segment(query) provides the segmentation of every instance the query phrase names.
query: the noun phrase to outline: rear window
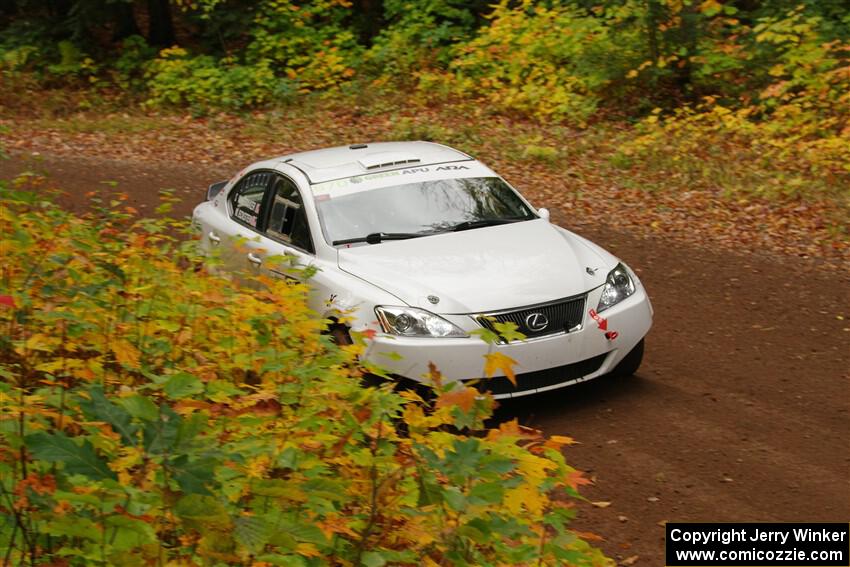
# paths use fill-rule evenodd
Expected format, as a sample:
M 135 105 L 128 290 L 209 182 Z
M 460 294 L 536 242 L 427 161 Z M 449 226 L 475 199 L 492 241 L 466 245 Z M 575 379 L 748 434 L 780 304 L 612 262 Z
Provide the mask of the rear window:
M 234 219 L 253 228 L 257 229 L 261 213 L 262 204 L 266 189 L 272 175 L 266 171 L 248 175 L 240 181 L 232 194 L 231 200 Z

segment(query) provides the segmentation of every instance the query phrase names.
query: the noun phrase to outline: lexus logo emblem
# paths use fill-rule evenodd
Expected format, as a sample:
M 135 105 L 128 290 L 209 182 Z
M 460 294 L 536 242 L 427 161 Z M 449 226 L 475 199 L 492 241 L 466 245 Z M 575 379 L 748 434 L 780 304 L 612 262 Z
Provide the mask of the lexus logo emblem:
M 537 312 L 527 315 L 525 319 L 525 324 L 528 329 L 535 332 L 544 330 L 548 326 L 549 322 L 547 318 L 544 314 Z

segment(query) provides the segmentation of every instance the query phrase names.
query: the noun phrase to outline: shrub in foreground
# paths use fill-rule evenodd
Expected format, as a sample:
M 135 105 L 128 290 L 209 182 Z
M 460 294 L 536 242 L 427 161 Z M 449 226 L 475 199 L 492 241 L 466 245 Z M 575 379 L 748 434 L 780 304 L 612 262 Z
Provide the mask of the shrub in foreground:
M 0 247 L 4 255 L 0 277 L 0 542 L 0 554 L 9 564 L 242 565 L 604 565 L 608 561 L 568 527 L 581 475 L 565 463 L 560 448 L 570 439 L 545 436 L 511 422 L 490 430 L 481 429 L 493 401 L 473 390 L 440 386 L 438 372 L 435 409 L 429 412 L 415 394 L 360 386 L 356 358 L 361 345 L 338 348 L 320 333 L 324 323 L 305 307 L 305 285 L 258 279 L 243 288 L 204 272 L 189 243 L 175 238 L 178 222 L 135 218 L 119 197 L 84 218 L 65 212 L 31 191 L 2 190 Z

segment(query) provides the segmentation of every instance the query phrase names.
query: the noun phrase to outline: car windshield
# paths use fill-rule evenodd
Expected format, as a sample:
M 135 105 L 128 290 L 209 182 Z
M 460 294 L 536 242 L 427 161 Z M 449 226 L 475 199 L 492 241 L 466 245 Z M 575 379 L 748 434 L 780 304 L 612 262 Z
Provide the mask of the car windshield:
M 410 238 L 454 230 L 465 230 L 498 224 L 538 218 L 512 188 L 498 177 L 482 177 L 433 180 L 361 191 L 331 198 L 322 195 L 315 200 L 326 241 L 333 244 L 356 242 L 377 243 L 384 239 Z

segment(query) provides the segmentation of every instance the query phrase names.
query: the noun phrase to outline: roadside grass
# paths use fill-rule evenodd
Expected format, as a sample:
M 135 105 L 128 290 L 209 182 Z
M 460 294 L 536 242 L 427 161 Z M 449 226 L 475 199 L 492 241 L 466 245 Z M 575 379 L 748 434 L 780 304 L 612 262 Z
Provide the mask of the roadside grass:
M 33 120 L 32 124 L 36 128 L 50 129 L 69 134 L 87 134 L 100 133 L 109 135 L 124 134 L 135 134 L 162 130 L 170 127 L 170 121 L 161 117 L 153 115 L 136 115 L 124 113 L 101 114 L 93 111 L 88 112 L 80 112 L 66 117 L 52 118 L 41 118 Z
M 662 236 L 697 244 L 810 257 L 835 266 L 850 263 L 850 177 L 826 176 L 809 166 L 803 153 L 777 161 L 754 145 L 715 133 L 706 140 L 672 136 L 668 140 L 635 150 L 642 133 L 638 127 L 612 120 L 599 122 L 582 129 L 500 114 L 471 100 L 445 100 L 434 104 L 395 92 L 386 94 L 308 95 L 296 104 L 238 114 L 218 113 L 197 117 L 178 111 L 143 112 L 137 105 L 108 100 L 92 110 L 63 113 L 38 108 L 32 96 L 29 107 L 6 105 L 0 107 L 0 124 L 8 128 L 0 138 L 13 151 L 61 152 L 138 160 L 205 164 L 214 162 L 237 169 L 258 159 L 295 151 L 358 142 L 423 139 L 448 144 L 482 159 L 527 195 L 534 204 L 555 209 L 569 228 L 585 229 L 606 226 L 650 236 Z M 64 141 L 60 149 L 50 145 L 57 135 Z

